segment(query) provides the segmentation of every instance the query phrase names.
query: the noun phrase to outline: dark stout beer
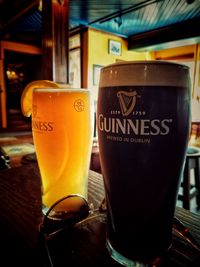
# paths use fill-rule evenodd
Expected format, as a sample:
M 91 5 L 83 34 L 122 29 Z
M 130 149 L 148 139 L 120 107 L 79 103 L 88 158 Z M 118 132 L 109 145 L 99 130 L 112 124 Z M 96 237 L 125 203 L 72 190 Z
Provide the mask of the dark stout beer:
M 132 260 L 142 262 L 149 262 L 164 254 L 171 245 L 172 224 L 179 185 L 183 168 L 188 139 L 190 120 L 190 82 L 188 68 L 182 65 L 164 62 L 128 62 L 111 65 L 102 69 L 100 79 L 97 114 L 98 133 L 101 165 L 104 179 L 108 213 L 107 244 L 112 257 L 119 262 Z

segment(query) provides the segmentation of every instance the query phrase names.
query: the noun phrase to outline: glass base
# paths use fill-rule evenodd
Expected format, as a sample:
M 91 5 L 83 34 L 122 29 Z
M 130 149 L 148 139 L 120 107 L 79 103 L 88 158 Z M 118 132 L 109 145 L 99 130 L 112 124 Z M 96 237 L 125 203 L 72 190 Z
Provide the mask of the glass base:
M 144 263 L 132 260 L 122 255 L 117 251 L 116 251 L 110 243 L 108 239 L 106 242 L 106 246 L 111 257 L 116 261 L 122 265 L 128 267 L 144 267 L 157 266 L 157 262 L 159 266 L 160 258 L 154 260 L 156 261 L 149 263 Z
M 60 221 L 69 220 L 67 221 L 72 220 L 75 218 L 79 219 L 83 217 L 84 218 L 88 216 L 90 208 L 86 198 L 78 194 L 72 194 L 64 197 L 55 202 L 51 207 L 46 207 L 43 203 L 42 208 L 42 213 L 44 217 L 44 218 L 54 220 L 62 220 Z

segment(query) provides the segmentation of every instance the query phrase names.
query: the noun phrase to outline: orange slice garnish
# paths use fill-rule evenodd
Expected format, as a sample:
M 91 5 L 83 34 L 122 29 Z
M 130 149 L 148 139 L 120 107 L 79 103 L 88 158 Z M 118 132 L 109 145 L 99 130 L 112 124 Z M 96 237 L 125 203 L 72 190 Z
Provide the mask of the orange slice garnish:
M 35 80 L 37 81 L 33 81 L 28 84 L 27 84 L 22 93 L 21 98 L 21 110 L 24 116 L 29 117 L 31 116 L 32 112 L 32 93 L 34 88 L 60 88 L 60 86 L 55 82 L 48 80 Z

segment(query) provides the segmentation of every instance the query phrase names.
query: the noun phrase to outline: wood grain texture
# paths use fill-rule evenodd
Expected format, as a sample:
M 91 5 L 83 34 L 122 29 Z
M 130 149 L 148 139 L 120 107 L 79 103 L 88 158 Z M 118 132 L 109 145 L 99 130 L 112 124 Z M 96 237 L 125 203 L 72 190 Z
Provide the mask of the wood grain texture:
M 6 170 L 0 171 L 0 235 L 2 244 L 1 257 L 8 263 L 4 266 L 46 266 L 42 261 L 39 244 L 38 233 L 38 226 L 42 218 L 41 211 L 41 192 L 40 190 L 41 184 L 39 171 L 37 163 L 31 163 L 23 166 Z M 69 231 L 64 231 L 48 240 L 48 246 L 54 262 L 54 266 L 87 267 L 120 266 L 112 260 L 108 254 L 105 244 L 106 232 L 106 213 L 97 213 Z M 166 256 L 164 261 L 161 266 L 179 266 L 192 267 L 199 266 L 200 260 L 200 254 L 178 236 L 173 235 L 173 241 L 172 248 Z M 102 175 L 93 171 L 89 171 L 88 194 L 89 203 L 93 203 L 94 207 L 98 207 L 104 196 L 104 191 Z M 192 213 L 186 210 L 177 207 L 176 212 L 176 216 L 183 221 L 198 242 L 200 242 L 200 215 Z

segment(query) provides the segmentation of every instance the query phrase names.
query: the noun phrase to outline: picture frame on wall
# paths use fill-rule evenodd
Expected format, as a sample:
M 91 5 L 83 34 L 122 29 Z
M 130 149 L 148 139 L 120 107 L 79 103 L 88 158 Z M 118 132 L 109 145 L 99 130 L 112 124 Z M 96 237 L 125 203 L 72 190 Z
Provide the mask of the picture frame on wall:
M 98 65 L 94 64 L 93 67 L 93 84 L 94 86 L 98 86 L 99 84 L 100 75 L 100 71 L 103 66 L 102 65 Z
M 108 42 L 108 50 L 109 54 L 118 55 L 119 57 L 122 53 L 122 46 L 121 42 L 109 39 Z
M 81 86 L 81 52 L 80 48 L 76 48 L 78 49 L 74 49 L 70 51 L 69 52 L 69 83 L 72 87 L 76 88 L 80 88 Z
M 69 50 L 73 49 L 78 48 L 81 46 L 80 34 L 76 34 L 76 35 L 70 37 L 69 40 Z

